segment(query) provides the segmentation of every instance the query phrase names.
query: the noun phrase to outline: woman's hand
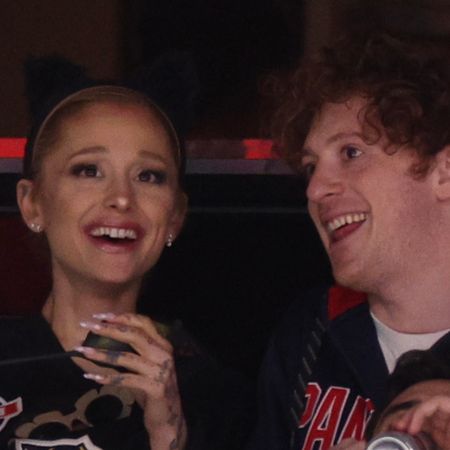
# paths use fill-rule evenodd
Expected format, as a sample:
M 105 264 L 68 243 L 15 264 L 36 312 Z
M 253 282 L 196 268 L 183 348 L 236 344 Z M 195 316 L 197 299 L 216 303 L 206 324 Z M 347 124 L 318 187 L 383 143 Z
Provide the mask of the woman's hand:
M 84 376 L 104 385 L 115 385 L 134 389 L 137 395 L 137 400 L 143 409 L 145 425 L 150 437 L 150 445 L 153 450 L 172 450 L 184 448 L 187 437 L 187 432 L 179 395 L 172 348 L 171 344 L 159 334 L 151 320 L 147 317 L 134 314 L 127 314 L 115 315 L 107 313 L 93 316 L 101 322 L 84 322 L 80 325 L 90 330 L 96 334 L 114 339 L 129 344 L 137 353 L 96 349 L 91 347 L 78 347 L 77 350 L 90 360 L 123 367 L 128 371 L 121 373 L 115 372 L 110 374 L 88 373 Z

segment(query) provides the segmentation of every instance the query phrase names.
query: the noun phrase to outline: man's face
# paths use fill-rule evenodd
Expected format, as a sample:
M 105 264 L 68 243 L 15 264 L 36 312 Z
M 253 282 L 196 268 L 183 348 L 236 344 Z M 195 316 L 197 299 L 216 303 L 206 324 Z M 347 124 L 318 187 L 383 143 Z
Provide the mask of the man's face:
M 396 425 L 407 414 L 413 409 L 434 398 L 440 397 L 446 397 L 450 399 L 450 380 L 438 379 L 420 382 L 408 388 L 396 397 L 385 409 L 381 415 L 374 430 L 374 436 L 387 431 L 399 431 Z
M 430 177 L 414 178 L 409 171 L 418 156 L 409 148 L 389 147 L 389 152 L 385 152 L 388 141 L 383 135 L 373 144 L 364 139 L 360 118 L 367 101 L 357 96 L 344 103 L 326 104 L 316 118 L 305 141 L 302 163 L 303 169 L 309 177 L 307 193 L 309 211 L 331 261 L 336 280 L 343 285 L 368 292 L 375 292 L 383 283 L 388 284 L 399 280 L 407 274 L 413 276 L 423 270 L 425 260 L 429 262 L 429 232 L 433 222 L 432 206 L 434 198 Z

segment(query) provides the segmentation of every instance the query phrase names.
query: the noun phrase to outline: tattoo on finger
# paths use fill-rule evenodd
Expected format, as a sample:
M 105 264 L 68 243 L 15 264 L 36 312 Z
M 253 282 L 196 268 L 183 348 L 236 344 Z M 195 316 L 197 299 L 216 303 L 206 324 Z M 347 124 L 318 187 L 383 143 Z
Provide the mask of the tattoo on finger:
M 118 360 L 123 354 L 123 352 L 117 351 L 116 351 L 109 350 L 105 351 L 106 358 L 106 362 L 113 365 L 117 364 Z
M 170 360 L 165 360 L 162 364 L 161 366 L 158 375 L 153 379 L 158 383 L 163 383 L 167 377 L 166 376 L 170 369 L 171 364 Z
M 111 383 L 113 386 L 117 386 L 122 384 L 126 376 L 118 374 L 120 375 L 117 375 L 111 376 Z
M 121 324 L 117 326 L 117 329 L 121 332 L 126 333 L 130 331 L 130 327 L 126 325 Z

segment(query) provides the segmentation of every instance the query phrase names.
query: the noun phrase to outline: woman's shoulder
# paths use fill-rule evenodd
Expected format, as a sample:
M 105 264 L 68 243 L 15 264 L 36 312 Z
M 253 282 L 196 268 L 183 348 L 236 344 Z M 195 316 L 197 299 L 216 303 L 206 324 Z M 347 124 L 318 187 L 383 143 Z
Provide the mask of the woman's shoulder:
M 40 352 L 52 349 L 54 344 L 51 331 L 49 325 L 41 315 L 34 316 L 0 316 L 0 359 L 4 359 L 10 357 L 18 357 L 22 355 L 32 355 L 37 348 Z

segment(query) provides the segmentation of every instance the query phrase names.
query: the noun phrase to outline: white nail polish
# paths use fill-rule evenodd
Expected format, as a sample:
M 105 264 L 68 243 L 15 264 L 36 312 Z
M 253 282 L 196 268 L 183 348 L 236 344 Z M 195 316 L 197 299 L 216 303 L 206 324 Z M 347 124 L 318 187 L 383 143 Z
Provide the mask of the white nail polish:
M 100 320 L 110 320 L 115 318 L 116 317 L 115 314 L 109 312 L 107 313 L 97 313 L 92 315 L 93 318 Z
M 84 378 L 96 381 L 100 381 L 104 379 L 104 377 L 102 375 L 89 373 L 85 373 L 83 374 Z
M 81 327 L 84 328 L 96 330 L 100 330 L 101 328 L 102 327 L 98 324 L 93 323 L 91 322 L 81 321 L 80 324 Z

